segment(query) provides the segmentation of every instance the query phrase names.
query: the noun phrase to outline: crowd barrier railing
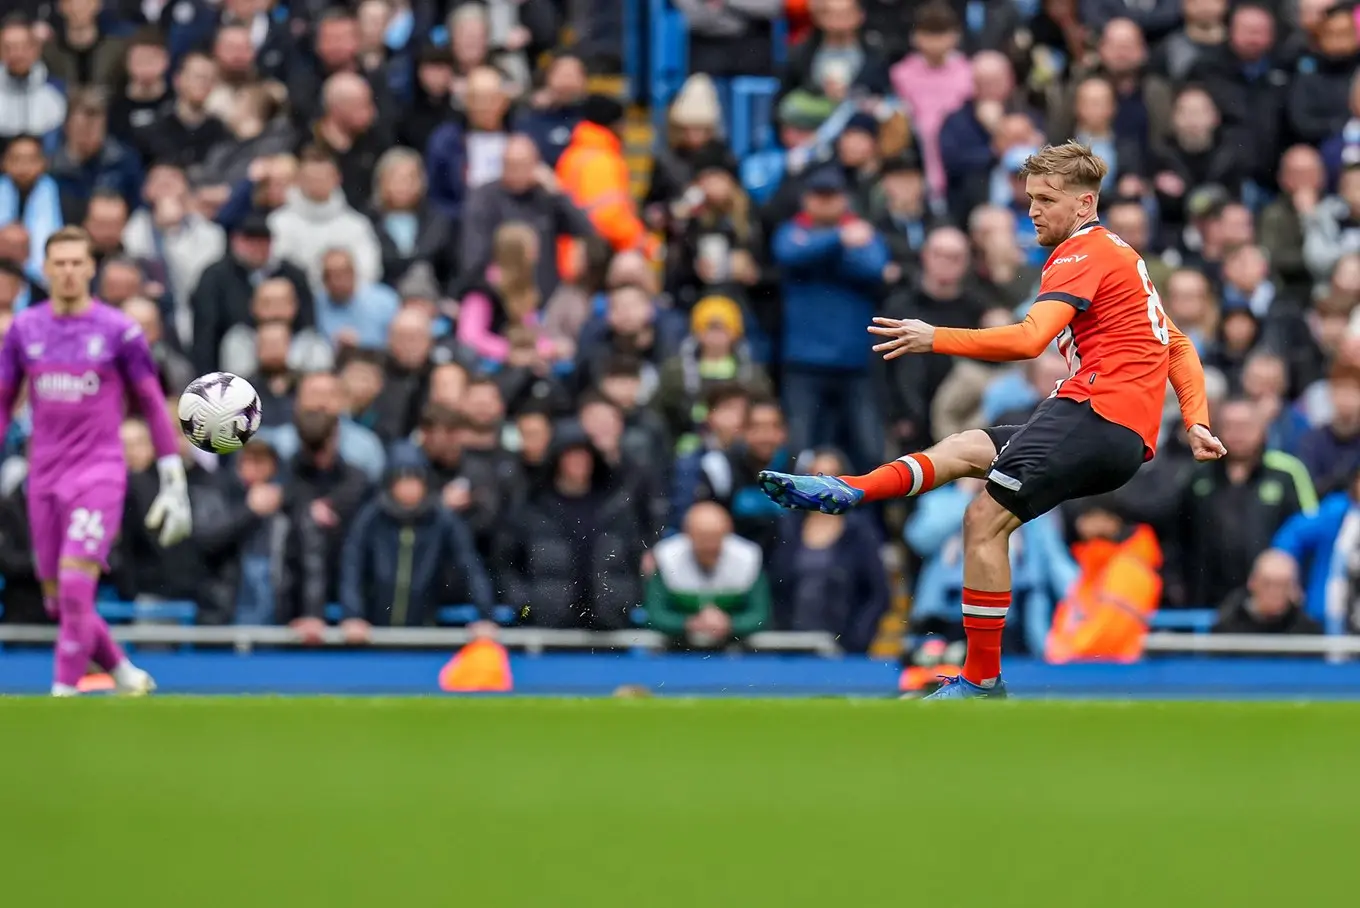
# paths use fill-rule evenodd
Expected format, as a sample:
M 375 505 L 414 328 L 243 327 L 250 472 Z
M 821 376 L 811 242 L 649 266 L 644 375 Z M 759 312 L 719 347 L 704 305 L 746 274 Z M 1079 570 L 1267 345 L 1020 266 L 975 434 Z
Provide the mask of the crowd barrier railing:
M 114 625 L 110 631 L 119 642 L 136 646 L 185 646 L 228 647 L 247 654 L 257 647 L 301 647 L 307 645 L 288 627 L 254 626 L 192 626 L 149 624 Z M 664 650 L 668 644 L 665 635 L 646 629 L 609 631 L 509 628 L 499 631 L 498 640 L 509 648 L 537 654 L 550 650 Z M 465 628 L 374 628 L 367 644 L 373 648 L 454 650 L 470 641 L 475 635 Z M 832 633 L 771 631 L 754 634 L 745 640 L 745 648 L 760 652 L 815 654 L 826 658 L 842 655 Z M 34 625 L 0 625 L 0 644 L 46 644 L 56 641 L 57 627 Z M 337 628 L 327 628 L 323 633 L 320 646 L 336 647 L 348 644 L 343 632 Z

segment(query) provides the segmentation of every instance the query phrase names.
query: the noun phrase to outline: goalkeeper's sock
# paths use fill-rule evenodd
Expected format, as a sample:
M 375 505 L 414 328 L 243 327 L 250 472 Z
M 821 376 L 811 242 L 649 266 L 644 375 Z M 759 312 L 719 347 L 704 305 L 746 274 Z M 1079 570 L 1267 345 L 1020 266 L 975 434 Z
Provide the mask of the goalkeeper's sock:
M 843 476 L 837 477 L 848 485 L 864 493 L 863 502 L 872 502 L 919 495 L 934 488 L 936 483 L 935 465 L 925 453 L 918 453 L 905 456 L 881 466 L 862 476 Z
M 118 669 L 124 666 L 131 666 L 122 648 L 113 638 L 106 622 L 92 607 L 93 619 L 95 625 L 93 650 L 91 654 L 92 660 L 106 671 L 111 672 L 117 681 Z
M 110 646 L 114 644 L 107 637 L 107 627 L 95 611 L 94 603 L 98 579 L 80 570 L 62 570 L 59 575 L 58 597 L 60 610 L 60 624 L 55 656 L 54 677 L 56 684 L 76 687 L 83 677 L 100 641 L 100 630 Z M 107 650 L 100 654 L 108 658 L 110 654 Z

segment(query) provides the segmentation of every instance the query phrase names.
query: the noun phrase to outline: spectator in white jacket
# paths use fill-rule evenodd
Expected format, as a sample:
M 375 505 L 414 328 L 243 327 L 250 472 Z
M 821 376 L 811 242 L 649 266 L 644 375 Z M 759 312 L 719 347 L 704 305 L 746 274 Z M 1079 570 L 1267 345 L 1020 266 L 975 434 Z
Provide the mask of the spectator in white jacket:
M 1304 233 L 1303 255 L 1306 266 L 1319 284 L 1327 284 L 1338 261 L 1346 254 L 1360 252 L 1360 163 L 1347 165 L 1338 179 L 1338 196 L 1323 199 L 1307 211 L 1299 211 Z
M 145 206 L 132 214 L 122 234 L 123 251 L 152 271 L 165 274 L 173 307 L 173 331 L 186 350 L 192 339 L 193 316 L 189 300 L 204 270 L 226 253 L 226 234 L 221 226 L 205 218 L 194 209 L 184 173 L 178 166 L 162 164 L 152 167 L 143 188 Z
M 20 135 L 31 135 L 46 139 L 56 133 L 63 125 L 68 105 L 63 92 L 52 80 L 46 66 L 40 61 L 41 45 L 29 20 L 21 13 L 10 13 L 0 20 L 0 81 L 0 140 Z
M 348 204 L 340 187 L 340 175 L 333 157 L 326 151 L 316 146 L 309 146 L 301 152 L 298 185 L 289 190 L 286 203 L 269 216 L 268 223 L 273 240 L 273 251 L 276 258 L 286 261 L 305 271 L 314 288 L 321 289 L 323 259 L 327 250 L 342 249 L 350 252 L 359 284 L 377 283 L 382 276 L 380 243 L 370 220 Z

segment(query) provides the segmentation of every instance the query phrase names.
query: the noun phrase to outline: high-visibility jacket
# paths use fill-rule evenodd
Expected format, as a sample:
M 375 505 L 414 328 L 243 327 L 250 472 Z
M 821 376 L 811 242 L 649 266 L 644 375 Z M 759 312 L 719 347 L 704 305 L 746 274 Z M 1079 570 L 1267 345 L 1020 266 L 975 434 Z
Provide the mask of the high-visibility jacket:
M 1056 610 L 1046 646 L 1046 659 L 1051 663 L 1086 661 L 1133 662 L 1141 658 L 1150 617 L 1156 610 L 1162 593 L 1162 581 L 1159 570 L 1162 562 L 1161 549 L 1152 528 L 1140 525 L 1126 541 L 1094 540 L 1073 545 L 1073 555 L 1081 569 L 1080 578 Z
M 587 215 L 595 229 L 615 252 L 639 249 L 654 257 L 655 243 L 639 216 L 631 191 L 631 177 L 620 139 L 612 130 L 590 122 L 581 122 L 574 129 L 571 141 L 560 157 L 556 169 L 556 175 L 562 191 Z M 567 276 L 574 270 L 571 238 L 563 238 L 558 250 L 560 271 Z

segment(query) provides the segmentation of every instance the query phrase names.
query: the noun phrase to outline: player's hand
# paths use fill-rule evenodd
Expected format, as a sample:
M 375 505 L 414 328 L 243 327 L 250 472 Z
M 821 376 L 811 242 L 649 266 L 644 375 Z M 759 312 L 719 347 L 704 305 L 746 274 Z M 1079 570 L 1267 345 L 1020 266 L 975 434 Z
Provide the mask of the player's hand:
M 370 643 L 372 627 L 366 620 L 357 618 L 343 620 L 340 627 L 346 643 L 350 645 L 360 645 Z
M 1198 461 L 1213 461 L 1225 456 L 1227 452 L 1226 448 L 1220 440 L 1212 434 L 1206 426 L 1196 425 L 1187 432 L 1193 457 Z
M 874 317 L 874 324 L 867 328 L 870 333 L 891 339 L 875 345 L 872 349 L 883 354 L 884 360 L 891 360 L 909 353 L 928 353 L 933 349 L 934 327 L 922 321 L 914 319 L 894 319 L 882 317 Z
M 160 478 L 160 489 L 147 514 L 145 521 L 146 528 L 157 533 L 160 547 L 169 548 L 187 539 L 192 531 L 192 517 L 183 462 L 177 453 L 162 458 L 157 462 Z

